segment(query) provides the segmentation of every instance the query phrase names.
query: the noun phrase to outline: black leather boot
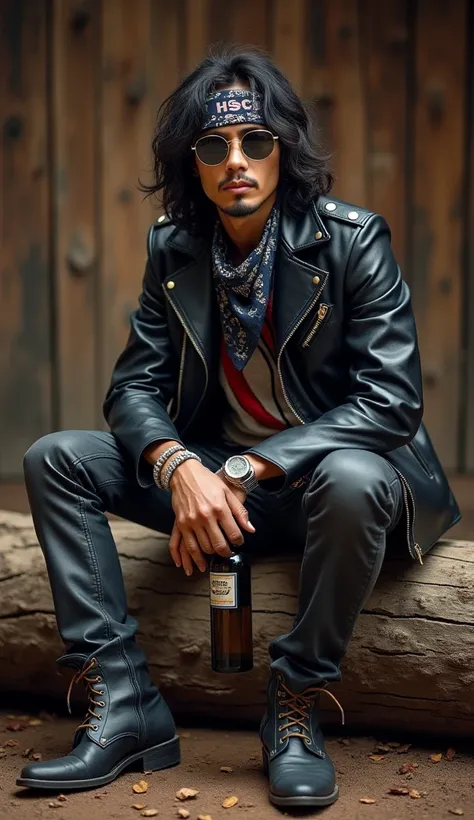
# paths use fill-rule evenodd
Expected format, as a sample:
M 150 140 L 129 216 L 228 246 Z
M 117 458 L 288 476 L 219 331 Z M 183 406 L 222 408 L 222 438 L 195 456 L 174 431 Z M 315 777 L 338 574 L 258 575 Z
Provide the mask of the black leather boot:
M 308 687 L 297 693 L 292 691 L 282 672 L 272 670 L 267 690 L 268 706 L 261 723 L 260 734 L 263 746 L 263 768 L 269 779 L 271 802 L 279 806 L 310 806 L 321 807 L 330 805 L 338 799 L 338 791 L 333 763 L 325 751 L 324 741 L 319 722 L 319 697 L 321 692 L 325 692 L 335 699 L 327 690 L 317 687 Z
M 33 763 L 26 766 L 17 780 L 17 785 L 43 789 L 74 790 L 101 787 L 115 779 L 123 770 L 133 764 L 145 771 L 159 770 L 178 764 L 180 760 L 179 739 L 175 732 L 175 724 L 167 705 L 151 679 L 144 655 L 133 640 L 126 644 L 120 639 L 115 638 L 88 657 L 81 654 L 65 655 L 57 661 L 60 665 L 71 666 L 77 670 L 71 681 L 68 693 L 68 704 L 73 683 L 81 681 L 86 685 L 89 702 L 86 718 L 76 731 L 71 752 L 64 757 L 49 761 Z

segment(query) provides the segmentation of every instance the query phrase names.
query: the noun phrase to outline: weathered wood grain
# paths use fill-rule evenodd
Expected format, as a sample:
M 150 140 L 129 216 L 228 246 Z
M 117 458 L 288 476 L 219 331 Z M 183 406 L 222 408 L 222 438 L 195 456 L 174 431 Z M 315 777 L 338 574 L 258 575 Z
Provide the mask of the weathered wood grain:
M 99 5 L 91 1 L 80 5 L 74 0 L 54 0 L 52 8 L 52 127 L 54 135 L 53 170 L 54 190 L 53 201 L 56 308 L 55 312 L 56 374 L 58 401 L 57 425 L 62 428 L 95 427 L 98 422 L 97 374 L 96 370 L 98 347 L 97 331 L 99 320 L 96 292 L 99 257 L 97 180 L 100 172 L 97 153 L 98 74 Z
M 51 274 L 49 197 L 51 180 L 49 163 L 50 137 L 48 125 L 47 38 L 47 4 L 42 0 L 6 0 L 0 4 L 0 104 L 2 127 L 0 152 L 0 473 L 7 478 L 21 474 L 22 455 L 33 441 L 52 427 L 52 395 Z
M 389 559 L 357 624 L 344 665 L 342 682 L 330 687 L 346 711 L 347 730 L 370 727 L 472 736 L 474 720 L 474 544 L 446 540 L 435 547 L 421 566 L 401 557 Z M 268 642 L 289 629 L 296 609 L 299 563 L 290 559 L 257 561 L 253 567 L 254 670 L 246 675 L 220 676 L 210 670 L 208 579 L 199 573 L 189 579 L 170 562 L 166 537 L 126 522 L 112 523 L 128 593 L 129 611 L 139 622 L 139 640 L 145 650 L 155 678 L 176 713 L 257 721 L 263 711 L 268 664 Z M 63 651 L 57 633 L 45 567 L 29 516 L 0 512 L 0 692 L 15 691 L 62 697 L 67 683 L 56 675 L 55 658 Z M 340 714 L 330 706 L 324 720 L 337 726 Z
M 422 356 L 427 425 L 444 467 L 451 471 L 456 469 L 458 459 L 461 346 L 461 320 L 463 264 L 462 253 L 464 166 L 465 129 L 463 119 L 466 54 L 467 1 L 460 0 L 449 7 L 448 18 L 444 18 L 445 4 L 440 0 L 420 0 L 417 5 L 416 38 L 414 145 L 413 171 L 414 175 L 412 223 L 413 227 L 412 290 Z

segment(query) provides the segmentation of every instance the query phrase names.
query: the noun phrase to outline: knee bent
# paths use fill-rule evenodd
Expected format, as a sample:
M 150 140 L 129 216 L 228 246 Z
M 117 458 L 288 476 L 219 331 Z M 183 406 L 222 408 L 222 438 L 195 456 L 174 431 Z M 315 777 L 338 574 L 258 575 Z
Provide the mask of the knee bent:
M 79 445 L 84 435 L 84 431 L 60 431 L 47 434 L 36 441 L 29 447 L 24 456 L 23 461 L 24 474 L 26 479 L 36 474 L 38 470 L 43 471 L 44 467 L 49 464 L 55 463 L 65 458 L 72 461 L 79 450 Z

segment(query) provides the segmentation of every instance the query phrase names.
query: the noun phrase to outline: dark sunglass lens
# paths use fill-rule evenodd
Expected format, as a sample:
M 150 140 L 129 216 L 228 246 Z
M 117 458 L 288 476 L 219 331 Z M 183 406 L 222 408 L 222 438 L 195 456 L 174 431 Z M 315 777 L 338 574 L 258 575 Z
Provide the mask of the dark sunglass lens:
M 273 149 L 274 143 L 273 135 L 267 131 L 257 130 L 248 133 L 243 137 L 242 144 L 242 149 L 249 159 L 260 160 L 264 159 L 270 155 Z
M 217 165 L 224 161 L 227 155 L 227 144 L 225 140 L 217 135 L 201 138 L 196 144 L 196 152 L 200 161 L 208 165 Z

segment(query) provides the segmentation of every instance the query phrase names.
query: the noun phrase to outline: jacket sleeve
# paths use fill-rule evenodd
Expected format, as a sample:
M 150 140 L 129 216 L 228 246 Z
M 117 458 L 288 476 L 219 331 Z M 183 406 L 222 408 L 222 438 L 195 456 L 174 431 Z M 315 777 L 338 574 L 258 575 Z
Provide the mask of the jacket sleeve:
M 114 368 L 103 406 L 103 412 L 112 432 L 135 464 L 138 482 L 143 487 L 151 486 L 153 482 L 151 468 L 142 457 L 144 449 L 154 441 L 172 439 L 182 441 L 167 411 L 168 403 L 175 393 L 176 367 L 170 344 L 166 312 L 160 278 L 154 268 L 154 255 L 152 251 L 154 232 L 160 229 L 152 227 L 148 235 L 148 255 L 138 309 L 133 312 L 130 319 L 131 327 L 128 341 Z
M 286 475 L 262 483 L 271 492 L 280 491 L 314 468 L 331 452 L 338 449 L 363 449 L 382 454 L 408 443 L 414 436 L 421 422 L 423 410 L 421 372 L 416 330 L 408 287 L 403 280 L 391 248 L 389 228 L 382 217 L 374 214 L 355 237 L 347 265 L 345 285 L 345 302 L 348 316 L 346 324 L 345 346 L 349 359 L 350 389 L 344 402 L 306 425 L 285 429 L 245 452 L 258 455 L 279 466 Z

